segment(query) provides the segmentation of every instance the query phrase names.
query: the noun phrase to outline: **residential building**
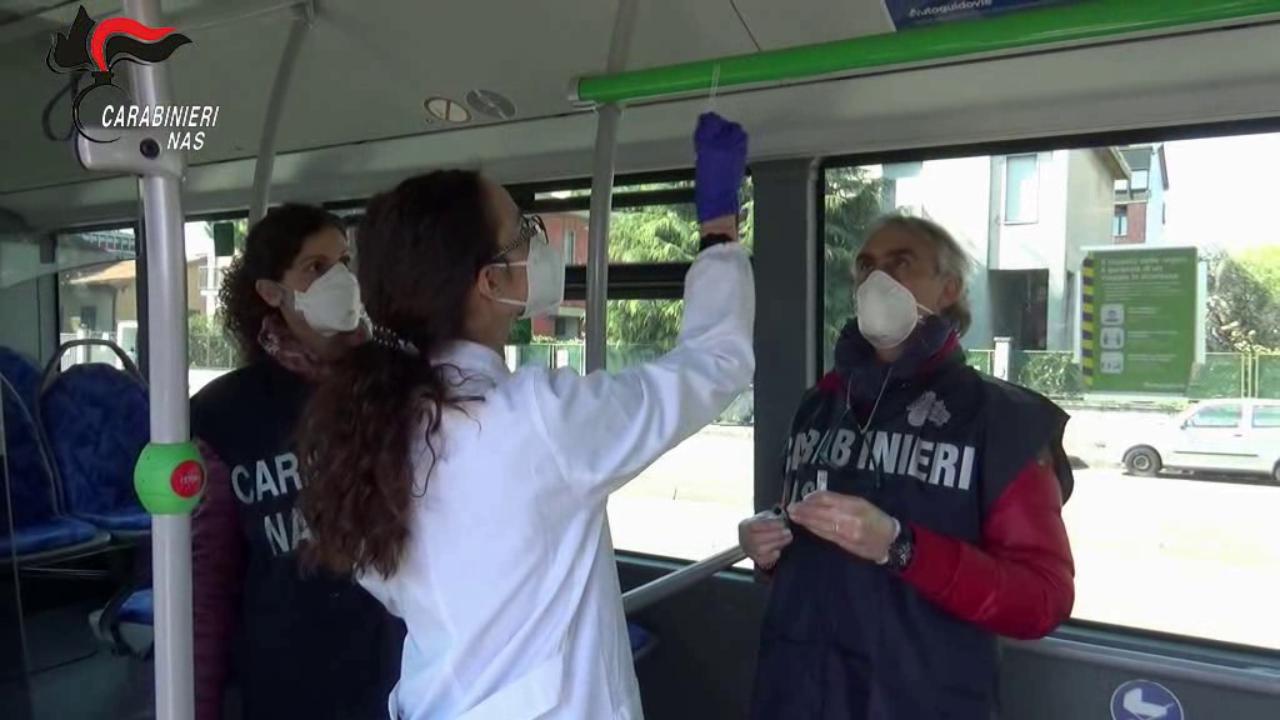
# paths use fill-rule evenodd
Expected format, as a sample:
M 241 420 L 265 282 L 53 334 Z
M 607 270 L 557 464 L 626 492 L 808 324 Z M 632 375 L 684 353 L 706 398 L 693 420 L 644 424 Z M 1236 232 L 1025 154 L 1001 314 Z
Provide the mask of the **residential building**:
M 1115 203 L 1112 232 L 1115 244 L 1145 244 L 1158 245 L 1163 243 L 1167 217 L 1166 194 L 1170 187 L 1166 154 L 1163 144 L 1129 146 L 1119 149 L 1130 171 L 1129 176 L 1115 179 Z
M 972 348 L 992 348 L 996 337 L 1010 337 L 1016 350 L 1075 351 L 1078 341 L 1079 313 L 1079 272 L 1086 247 L 1111 244 L 1115 181 L 1129 176 L 1125 160 L 1116 148 L 1098 148 L 988 157 L 972 157 L 883 166 L 886 209 L 899 209 L 933 219 L 949 229 L 966 249 L 975 265 L 969 288 L 975 318 L 964 344 Z

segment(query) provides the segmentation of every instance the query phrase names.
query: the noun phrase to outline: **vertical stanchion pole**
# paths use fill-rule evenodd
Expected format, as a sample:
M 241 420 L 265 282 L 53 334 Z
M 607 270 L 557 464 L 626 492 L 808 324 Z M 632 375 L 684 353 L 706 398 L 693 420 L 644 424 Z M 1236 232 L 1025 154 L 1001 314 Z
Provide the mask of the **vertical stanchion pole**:
M 291 83 L 296 61 L 301 49 L 303 39 L 313 20 L 314 9 L 310 3 L 294 7 L 295 14 L 273 84 L 265 117 L 255 167 L 248 225 L 253 226 L 265 215 L 269 200 L 271 179 L 273 171 L 278 130 Z
M 617 105 L 611 104 L 598 108 L 598 122 L 593 161 L 592 185 L 589 214 L 589 246 L 586 278 L 587 292 L 586 325 L 586 371 L 592 372 L 606 368 L 607 327 L 608 244 L 615 163 L 616 140 L 621 111 Z
M 148 257 L 147 288 L 149 319 L 149 371 L 151 444 L 176 446 L 189 441 L 187 378 L 186 274 L 180 179 L 171 175 L 143 174 L 139 180 Z M 153 581 L 155 604 L 155 704 L 157 720 L 191 720 L 194 714 L 193 688 L 190 512 L 152 514 Z M 171 97 L 165 64 L 129 63 L 134 103 L 146 106 L 168 105 Z M 152 27 L 162 26 L 159 0 L 123 0 L 124 15 Z
M 589 248 L 586 272 L 587 292 L 585 369 L 587 373 L 606 368 L 607 326 L 608 244 L 617 137 L 622 108 L 616 104 L 608 104 L 598 108 L 589 214 Z M 613 30 L 606 72 L 612 73 L 621 71 L 625 66 L 637 9 L 634 0 L 620 0 Z

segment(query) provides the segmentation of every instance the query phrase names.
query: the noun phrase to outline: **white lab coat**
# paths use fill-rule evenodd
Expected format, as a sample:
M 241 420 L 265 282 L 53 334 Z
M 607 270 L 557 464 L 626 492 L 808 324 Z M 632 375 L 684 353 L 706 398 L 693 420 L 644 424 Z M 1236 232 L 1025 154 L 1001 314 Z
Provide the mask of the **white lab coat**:
M 606 497 L 668 450 L 711 421 L 750 383 L 754 369 L 752 338 L 755 299 L 752 273 L 744 249 L 727 243 L 701 252 L 686 277 L 683 327 L 677 348 L 658 360 L 614 374 L 523 368 L 513 374 L 494 350 L 472 343 L 456 342 L 434 359 L 459 370 L 458 397 L 483 397 L 445 415 L 436 443 L 439 455 L 428 479 L 431 457 L 419 438 L 413 459 L 415 478 L 427 485 L 415 502 L 410 541 L 397 572 L 390 579 L 368 574 L 360 582 L 408 625 L 400 680 L 389 701 L 392 717 L 401 720 L 523 720 L 559 718 L 575 720 L 639 720 L 642 716 L 606 512 Z

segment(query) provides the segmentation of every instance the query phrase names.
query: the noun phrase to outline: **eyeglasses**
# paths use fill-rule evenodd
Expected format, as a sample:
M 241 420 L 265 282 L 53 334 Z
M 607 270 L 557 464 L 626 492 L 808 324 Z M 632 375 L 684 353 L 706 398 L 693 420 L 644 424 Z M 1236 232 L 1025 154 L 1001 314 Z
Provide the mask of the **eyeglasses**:
M 540 238 L 542 243 L 549 243 L 547 232 L 543 221 L 539 215 L 525 215 L 520 218 L 518 230 L 515 237 L 511 240 L 499 246 L 499 251 L 494 257 L 499 259 L 522 245 L 530 244 L 536 239 Z

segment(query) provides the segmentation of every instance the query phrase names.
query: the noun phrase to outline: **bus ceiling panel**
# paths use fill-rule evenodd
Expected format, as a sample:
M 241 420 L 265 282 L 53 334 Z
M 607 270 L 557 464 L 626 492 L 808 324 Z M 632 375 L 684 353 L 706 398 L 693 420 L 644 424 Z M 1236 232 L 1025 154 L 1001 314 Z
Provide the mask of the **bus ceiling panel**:
M 774 0 L 732 0 L 759 50 L 772 50 L 891 32 L 893 27 L 882 0 L 809 0 L 805 2 L 778 2 Z
M 79 0 L 75 3 L 51 0 L 5 0 L 0 10 L 0 47 L 5 47 L 11 43 L 37 39 L 47 47 L 51 33 L 67 27 L 74 18 L 81 6 L 94 18 L 117 14 L 121 11 L 121 0 Z
M 751 132 L 753 160 L 978 143 L 1280 116 L 1280 78 L 1274 71 L 1274 48 L 1280 47 L 1280 26 L 1270 25 L 1156 40 L 731 93 L 717 99 L 719 110 L 743 122 Z M 507 183 L 582 177 L 589 173 L 594 117 L 580 113 L 283 153 L 277 158 L 272 199 L 333 200 L 364 197 L 410 174 L 433 166 L 478 167 Z M 628 107 L 621 124 L 618 172 L 633 172 L 688 167 L 692 161 L 689 132 L 707 100 L 699 98 Z M 0 206 L 16 210 L 41 227 L 116 219 L 111 212 L 133 213 L 132 193 L 106 180 L 28 192 L 0 193 Z M 244 208 L 252 181 L 252 158 L 213 163 L 198 153 L 185 187 L 189 212 Z M 364 109 L 334 101 L 308 110 L 350 125 L 358 137 Z M 4 136 L 5 158 L 16 157 L 0 173 L 24 173 L 35 152 Z M 42 142 L 46 163 L 72 163 L 65 144 Z M 290 133 L 293 114 L 287 112 L 283 133 Z M 84 180 L 88 175 L 73 169 L 68 179 Z
M 1280 46 L 1280 26 L 1270 25 L 1213 33 L 991 61 L 881 74 L 834 81 L 806 83 L 723 96 L 719 102 L 723 111 L 750 123 L 753 158 L 825 155 L 1091 133 L 1280 116 L 1280 78 L 1273 72 L 1275 48 Z M 654 105 L 664 115 L 680 117 L 679 107 L 698 108 L 700 99 Z M 623 122 L 624 142 L 635 139 L 626 133 L 644 125 L 637 119 L 647 108 L 630 108 L 630 122 Z
M 556 0 L 525 4 L 491 0 L 462 3 L 370 3 L 350 0 L 316 3 L 317 12 L 302 48 L 285 108 L 277 150 L 282 153 L 574 112 L 563 93 L 569 77 L 603 69 L 613 17 L 613 3 Z M 191 163 L 204 164 L 248 157 L 256 151 L 270 89 L 291 18 L 280 0 L 210 4 L 183 0 L 170 21 L 193 40 L 170 57 L 175 103 L 219 107 L 216 127 L 208 129 Z M 5 129 L 5 157 L 19 160 L 0 172 L 0 193 L 85 179 L 61 147 L 45 139 L 40 129 L 40 109 L 67 85 L 67 78 L 48 72 L 44 60 L 53 26 L 28 34 L 27 40 L 0 48 L 6 59 L 0 77 L 11 99 L 0 111 Z M 641 4 L 631 55 L 638 67 L 752 51 L 754 45 L 730 3 L 690 3 L 683 0 L 654 0 Z M 69 126 L 70 103 L 64 96 L 54 115 L 60 130 Z

